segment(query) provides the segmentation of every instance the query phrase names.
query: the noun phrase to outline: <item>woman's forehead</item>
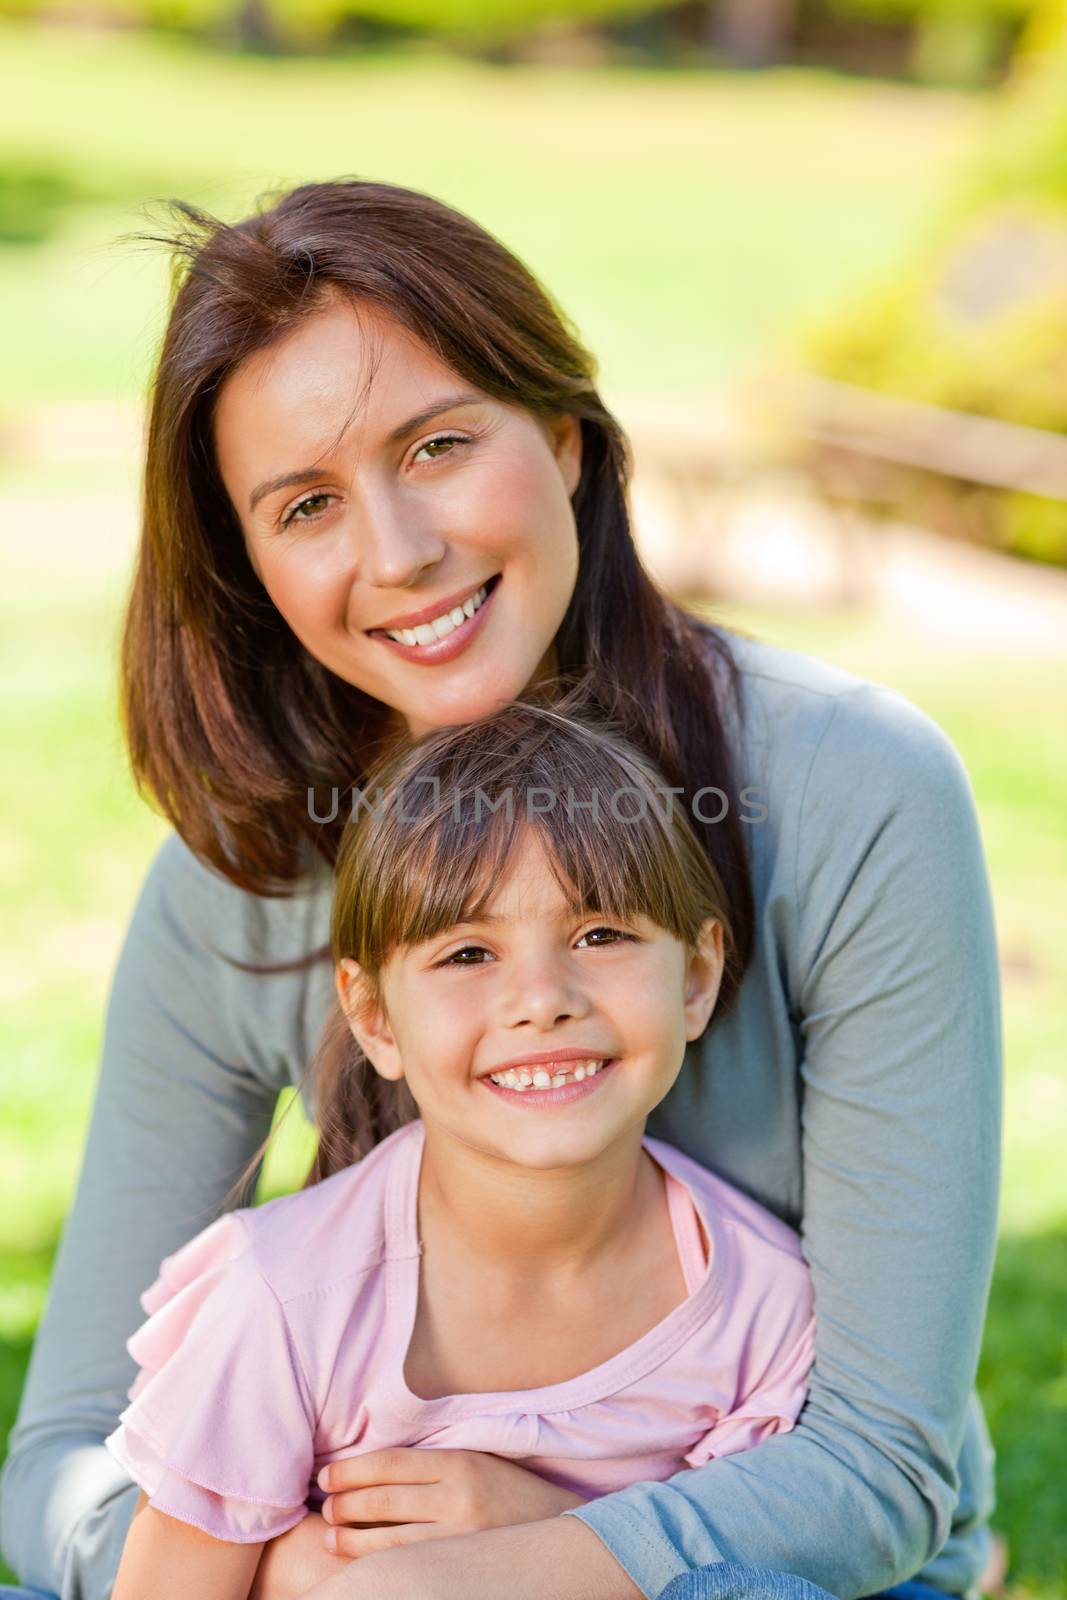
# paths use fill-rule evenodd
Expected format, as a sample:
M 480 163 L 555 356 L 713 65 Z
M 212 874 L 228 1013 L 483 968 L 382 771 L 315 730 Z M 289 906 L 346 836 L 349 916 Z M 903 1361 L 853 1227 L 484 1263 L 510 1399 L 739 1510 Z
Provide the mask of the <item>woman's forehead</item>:
M 215 437 L 221 469 L 236 498 L 249 498 L 255 474 L 292 472 L 322 463 L 338 448 L 358 451 L 381 440 L 401 421 L 458 391 L 476 392 L 411 333 L 376 308 L 356 308 L 348 301 L 335 299 L 267 347 L 248 356 L 222 384 L 215 409 Z

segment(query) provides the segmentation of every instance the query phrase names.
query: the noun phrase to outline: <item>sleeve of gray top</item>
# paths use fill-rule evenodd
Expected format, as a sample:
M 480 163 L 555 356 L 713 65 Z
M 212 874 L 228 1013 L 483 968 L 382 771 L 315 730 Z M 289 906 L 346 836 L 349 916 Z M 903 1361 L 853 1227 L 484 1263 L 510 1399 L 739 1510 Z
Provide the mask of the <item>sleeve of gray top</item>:
M 976 1369 L 994 1252 L 1000 1156 L 1001 1052 L 999 978 L 992 908 L 973 797 L 962 763 L 947 738 L 925 715 L 892 691 L 864 685 L 838 698 L 808 767 L 789 794 L 793 891 L 767 912 L 789 976 L 802 1081 L 803 1247 L 815 1288 L 817 1338 L 808 1400 L 793 1431 L 658 1483 L 641 1482 L 568 1512 L 591 1526 L 648 1597 L 686 1568 L 724 1560 L 798 1574 L 846 1600 L 881 1590 L 913 1574 L 939 1551 L 949 1532 L 958 1489 L 957 1463 Z
M 175 834 L 162 845 L 147 874 L 112 981 L 98 1083 L 75 1200 L 65 1225 L 0 1487 L 0 1535 L 4 1557 L 23 1581 L 73 1600 L 103 1600 L 110 1594 L 139 1491 L 101 1443 L 114 1428 L 136 1370 L 124 1342 L 145 1318 L 138 1297 L 157 1275 L 161 1260 L 214 1219 L 229 1188 L 268 1132 L 278 1093 L 277 1070 L 245 1027 L 249 978 L 222 962 L 211 946 L 247 960 L 272 957 L 242 954 L 242 903 L 253 900 L 197 860 Z

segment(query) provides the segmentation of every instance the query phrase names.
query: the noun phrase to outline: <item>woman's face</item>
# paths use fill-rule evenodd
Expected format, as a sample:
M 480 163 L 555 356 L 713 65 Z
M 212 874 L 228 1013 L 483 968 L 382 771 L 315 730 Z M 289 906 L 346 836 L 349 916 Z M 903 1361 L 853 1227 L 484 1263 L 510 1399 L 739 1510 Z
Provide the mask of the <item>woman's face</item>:
M 554 668 L 554 638 L 572 596 L 578 569 L 577 534 L 571 499 L 580 477 L 580 424 L 564 416 L 551 426 L 476 390 L 385 314 L 364 306 L 359 321 L 350 302 L 337 296 L 277 343 L 245 360 L 221 387 L 215 415 L 215 438 L 220 474 L 241 524 L 251 564 L 284 620 L 310 653 L 330 671 L 398 712 L 413 733 L 486 716 Z

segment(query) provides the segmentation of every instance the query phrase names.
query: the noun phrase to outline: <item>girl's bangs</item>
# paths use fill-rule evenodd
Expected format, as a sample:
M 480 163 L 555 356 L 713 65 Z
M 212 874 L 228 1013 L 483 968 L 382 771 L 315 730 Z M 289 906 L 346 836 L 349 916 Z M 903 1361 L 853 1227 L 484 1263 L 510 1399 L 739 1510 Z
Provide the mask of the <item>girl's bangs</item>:
M 536 838 L 568 904 L 576 916 L 587 912 L 624 920 L 642 914 L 683 940 L 692 938 L 699 921 L 693 905 L 695 886 L 687 886 L 673 849 L 670 826 L 650 813 L 632 819 L 611 808 L 612 795 L 599 790 L 582 798 L 597 811 L 558 802 L 548 811 L 483 807 L 479 816 L 469 804 L 458 822 L 452 810 L 443 808 L 411 830 L 398 848 L 389 852 L 385 878 L 374 890 L 378 912 L 367 957 L 378 968 L 395 948 L 420 944 L 463 922 L 477 920 L 505 877 L 516 849 L 531 833 Z

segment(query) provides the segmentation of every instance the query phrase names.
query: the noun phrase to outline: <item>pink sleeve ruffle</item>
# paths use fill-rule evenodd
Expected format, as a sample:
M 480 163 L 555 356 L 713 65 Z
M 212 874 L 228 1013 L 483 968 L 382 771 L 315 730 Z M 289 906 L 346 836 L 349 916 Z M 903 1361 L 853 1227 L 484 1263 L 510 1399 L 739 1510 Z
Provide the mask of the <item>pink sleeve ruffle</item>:
M 139 1368 L 117 1428 L 104 1443 L 148 1496 L 152 1507 L 228 1542 L 245 1543 L 269 1540 L 295 1526 L 306 1514 L 314 1461 L 315 1407 L 282 1305 L 258 1268 L 246 1230 L 236 1214 L 227 1213 L 162 1262 L 158 1278 L 139 1298 L 148 1318 L 126 1343 Z
M 814 1358 L 815 1323 L 813 1316 L 797 1337 L 781 1351 L 773 1365 L 754 1389 L 743 1397 L 734 1409 L 720 1416 L 713 1426 L 683 1457 L 689 1467 L 701 1466 L 711 1459 L 747 1450 L 778 1433 L 791 1431 L 807 1397 L 807 1380 Z

